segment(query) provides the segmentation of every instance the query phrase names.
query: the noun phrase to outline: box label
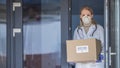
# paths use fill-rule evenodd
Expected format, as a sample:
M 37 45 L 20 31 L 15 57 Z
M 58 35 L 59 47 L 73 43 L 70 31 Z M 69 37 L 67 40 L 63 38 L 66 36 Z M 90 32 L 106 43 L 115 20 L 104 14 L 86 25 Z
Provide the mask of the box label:
M 85 53 L 89 52 L 88 45 L 83 45 L 85 46 L 76 46 L 76 53 Z

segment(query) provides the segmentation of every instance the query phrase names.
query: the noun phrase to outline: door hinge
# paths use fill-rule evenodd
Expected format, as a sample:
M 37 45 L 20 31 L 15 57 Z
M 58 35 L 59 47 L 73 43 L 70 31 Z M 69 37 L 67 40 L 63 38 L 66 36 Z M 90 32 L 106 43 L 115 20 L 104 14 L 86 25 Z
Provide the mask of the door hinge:
M 21 33 L 21 28 L 13 28 L 13 37 L 15 37 L 16 33 Z
M 13 2 L 13 10 L 14 12 L 16 7 L 21 7 L 21 3 L 19 2 Z

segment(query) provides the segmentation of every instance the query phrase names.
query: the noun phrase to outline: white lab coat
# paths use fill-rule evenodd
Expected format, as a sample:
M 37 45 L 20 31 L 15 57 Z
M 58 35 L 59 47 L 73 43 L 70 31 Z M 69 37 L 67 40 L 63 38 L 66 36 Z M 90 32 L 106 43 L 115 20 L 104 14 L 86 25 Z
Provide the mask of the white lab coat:
M 97 29 L 96 28 L 95 25 L 91 25 L 87 33 L 85 31 L 83 27 L 80 27 L 80 29 L 78 27 L 75 29 L 73 38 L 74 40 L 78 40 L 79 39 L 95 38 L 101 41 L 101 44 L 102 44 L 102 53 L 104 49 L 104 30 L 103 27 L 101 25 L 97 25 Z M 104 68 L 104 62 L 96 62 L 96 63 L 93 63 L 93 62 L 88 62 L 88 63 L 77 63 L 75 64 L 75 68 Z M 95 33 L 92 35 L 93 32 Z M 95 29 L 96 29 L 96 32 Z M 95 32 L 94 31 L 95 31 Z

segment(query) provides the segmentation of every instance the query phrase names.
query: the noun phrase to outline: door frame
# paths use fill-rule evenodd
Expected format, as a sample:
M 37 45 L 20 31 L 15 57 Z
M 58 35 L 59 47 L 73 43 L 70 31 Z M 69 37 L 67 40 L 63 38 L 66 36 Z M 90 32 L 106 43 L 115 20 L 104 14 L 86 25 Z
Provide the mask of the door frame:
M 7 66 L 6 64 L 7 67 L 5 68 L 24 68 L 22 67 L 23 65 L 22 59 L 23 57 L 22 50 L 23 52 L 22 48 L 23 50 L 22 43 L 23 45 L 22 40 L 23 42 L 22 37 L 22 6 L 17 6 L 12 3 L 20 3 L 21 5 L 22 1 L 23 0 L 13 0 L 15 1 L 11 0 L 6 0 L 7 4 L 7 8 L 6 6 L 7 10 Z M 19 31 L 15 29 L 17 28 L 20 28 L 20 32 L 18 33 L 14 31 Z M 15 11 L 13 7 L 13 6 L 15 6 Z M 14 35 L 15 32 L 15 37 Z
M 105 41 L 104 46 L 105 44 L 104 53 L 105 57 L 104 62 L 105 60 L 104 65 L 105 63 L 104 67 L 106 68 L 109 68 L 109 63 L 110 65 L 109 58 L 109 46 L 110 48 L 109 43 L 109 25 L 107 24 L 111 24 L 109 22 L 109 3 L 110 1 L 109 0 L 105 0 L 104 3 L 104 31 L 105 29 L 104 34 L 104 43 Z
M 7 51 L 6 65 L 7 63 L 6 68 L 14 68 L 14 51 L 13 38 L 13 34 L 12 36 L 13 32 L 12 34 L 13 30 L 13 16 L 12 7 L 11 3 L 12 5 L 12 0 L 6 0 L 6 5 L 7 13 L 6 11 L 7 15 L 6 13 L 7 17 L 6 15 L 7 23 L 6 21 L 7 27 L 7 38 L 6 36 L 7 41 L 6 39 L 7 43 L 6 42 L 7 45 L 7 49 L 6 47 Z

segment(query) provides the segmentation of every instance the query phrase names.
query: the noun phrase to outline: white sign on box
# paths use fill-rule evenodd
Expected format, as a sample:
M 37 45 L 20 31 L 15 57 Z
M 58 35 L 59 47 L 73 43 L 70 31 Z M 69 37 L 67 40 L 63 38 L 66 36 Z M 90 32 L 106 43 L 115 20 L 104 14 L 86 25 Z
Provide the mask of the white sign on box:
M 76 46 L 76 53 L 85 53 L 89 52 L 88 45 L 83 45 L 85 46 Z

